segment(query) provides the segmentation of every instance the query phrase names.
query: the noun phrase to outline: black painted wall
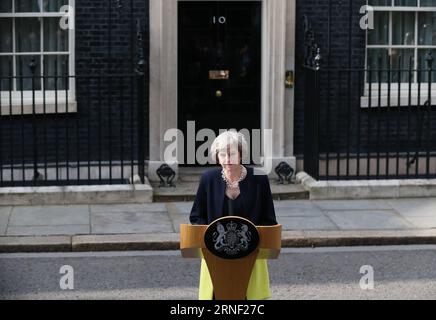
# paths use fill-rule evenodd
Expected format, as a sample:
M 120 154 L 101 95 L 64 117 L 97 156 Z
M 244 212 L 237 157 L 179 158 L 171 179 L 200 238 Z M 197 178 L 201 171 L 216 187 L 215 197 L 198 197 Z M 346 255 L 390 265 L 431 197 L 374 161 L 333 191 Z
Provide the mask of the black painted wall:
M 137 157 L 137 85 L 131 78 L 119 78 L 118 74 L 132 74 L 137 52 L 136 39 L 136 20 L 140 21 L 145 32 L 144 41 L 145 54 L 144 111 L 146 157 L 148 157 L 148 62 L 149 40 L 149 4 L 147 0 L 120 1 L 123 7 L 115 8 L 115 1 L 76 0 L 76 63 L 78 112 L 73 114 L 0 117 L 0 160 L 4 163 L 32 163 L 36 141 L 37 162 L 58 160 L 81 161 L 90 161 Z M 434 145 L 436 134 L 435 117 L 434 112 L 430 112 L 430 122 L 421 123 L 422 112 L 406 108 L 394 111 L 361 109 L 359 99 L 361 91 L 356 73 L 349 80 L 347 74 L 334 71 L 327 73 L 328 69 L 342 70 L 347 67 L 364 69 L 365 51 L 365 31 L 359 28 L 360 15 L 359 8 L 367 2 L 363 0 L 297 0 L 295 115 L 295 153 L 301 157 L 304 144 L 304 73 L 302 67 L 304 52 L 303 16 L 307 15 L 311 21 L 323 57 L 321 73 L 321 152 L 328 148 L 331 152 L 362 151 L 413 150 L 419 140 L 417 128 L 431 127 L 430 143 Z M 95 76 L 112 75 L 99 81 Z M 109 2 L 113 6 L 110 14 Z M 32 134 L 35 126 L 36 135 Z
M 358 152 L 367 153 L 401 152 L 421 150 L 425 149 L 428 135 L 429 149 L 436 149 L 436 126 L 432 125 L 436 120 L 434 109 L 424 113 L 422 107 L 418 108 L 414 106 L 397 108 L 378 108 L 373 105 L 370 110 L 361 108 L 359 99 L 363 90 L 363 74 L 356 71 L 350 73 L 343 71 L 350 68 L 362 70 L 365 66 L 365 42 L 366 32 L 360 28 L 359 22 L 363 15 L 359 13 L 361 7 L 367 2 L 363 0 L 297 0 L 296 70 L 295 105 L 295 152 L 300 159 L 303 155 L 304 137 L 304 99 L 305 93 L 303 65 L 304 49 L 304 37 L 303 16 L 307 15 L 311 22 L 323 59 L 321 65 L 321 82 L 320 137 L 320 153 L 328 151 L 341 154 Z M 426 99 L 421 100 L 423 104 Z
M 145 131 L 144 139 L 147 158 L 148 152 L 148 63 L 149 41 L 149 9 L 148 0 L 120 1 L 123 7 L 117 8 L 113 0 L 92 1 L 88 0 L 76 0 L 75 45 L 77 114 L 6 116 L 0 118 L 1 138 L 0 158 L 3 164 L 16 163 L 32 163 L 36 149 L 37 162 L 70 161 L 108 161 L 109 157 L 115 160 L 137 158 L 137 84 L 133 76 L 138 50 L 136 38 L 136 21 L 140 21 L 144 33 L 145 80 L 143 84 L 144 95 Z M 130 75 L 125 77 L 119 75 Z

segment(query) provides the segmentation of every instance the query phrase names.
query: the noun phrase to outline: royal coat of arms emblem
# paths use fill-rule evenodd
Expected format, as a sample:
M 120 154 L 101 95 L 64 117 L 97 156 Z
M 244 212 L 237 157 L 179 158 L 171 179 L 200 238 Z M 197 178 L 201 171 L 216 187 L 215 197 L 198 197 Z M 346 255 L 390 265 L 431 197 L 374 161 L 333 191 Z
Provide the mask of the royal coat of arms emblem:
M 235 217 L 225 217 L 227 218 L 220 219 L 213 223 L 211 225 L 206 232 L 205 239 L 206 245 L 211 252 L 220 257 L 228 259 L 236 259 L 244 257 L 248 255 L 256 249 L 259 241 L 259 236 L 257 230 L 253 224 L 246 220 Z

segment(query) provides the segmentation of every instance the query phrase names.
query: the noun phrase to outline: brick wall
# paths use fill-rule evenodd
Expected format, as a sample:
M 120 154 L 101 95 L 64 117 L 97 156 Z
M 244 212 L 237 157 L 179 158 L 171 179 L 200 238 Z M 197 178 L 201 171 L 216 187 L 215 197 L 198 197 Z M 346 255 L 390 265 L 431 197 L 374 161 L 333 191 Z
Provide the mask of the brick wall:
M 21 163 L 22 158 L 26 162 L 32 162 L 36 143 L 37 162 L 50 161 L 65 161 L 68 156 L 68 161 L 108 160 L 109 154 L 115 160 L 130 158 L 132 154 L 136 159 L 137 141 L 137 90 L 136 79 L 129 77 L 120 78 L 119 74 L 132 75 L 137 52 L 136 41 L 136 21 L 139 20 L 145 32 L 144 40 L 145 56 L 145 80 L 143 84 L 145 99 L 142 105 L 145 111 L 145 131 L 146 153 L 148 153 L 148 87 L 149 9 L 147 0 L 120 1 L 123 6 L 119 9 L 115 8 L 115 1 L 76 0 L 75 45 L 75 70 L 77 77 L 76 85 L 77 113 L 69 114 L 4 117 L 0 119 L 1 136 L 2 138 L 0 158 L 3 163 Z M 101 75 L 112 75 L 104 76 L 101 81 L 96 78 Z M 113 6 L 110 15 L 109 2 Z
M 348 151 L 352 153 L 358 150 L 361 152 L 414 151 L 420 143 L 420 131 L 424 140 L 420 146 L 425 146 L 427 132 L 431 135 L 429 140 L 431 148 L 436 148 L 436 129 L 431 125 L 436 119 L 434 111 L 426 113 L 417 110 L 415 106 L 389 109 L 374 107 L 370 110 L 360 108 L 360 98 L 364 81 L 363 74 L 355 71 L 350 74 L 343 70 L 350 68 L 362 70 L 365 66 L 365 31 L 361 29 L 359 23 L 362 16 L 359 12 L 360 7 L 367 2 L 362 0 L 297 0 L 297 42 L 295 104 L 295 152 L 300 158 L 303 154 L 304 138 L 304 73 L 302 67 L 304 52 L 304 39 L 303 16 L 307 15 L 311 21 L 322 54 L 321 83 L 320 147 L 322 152 L 328 148 L 331 152 L 344 153 Z M 329 10 L 330 12 L 330 34 L 329 38 Z M 425 130 L 429 124 L 430 130 Z M 422 98 L 422 103 L 427 99 Z M 393 83 L 392 88 L 397 85 Z

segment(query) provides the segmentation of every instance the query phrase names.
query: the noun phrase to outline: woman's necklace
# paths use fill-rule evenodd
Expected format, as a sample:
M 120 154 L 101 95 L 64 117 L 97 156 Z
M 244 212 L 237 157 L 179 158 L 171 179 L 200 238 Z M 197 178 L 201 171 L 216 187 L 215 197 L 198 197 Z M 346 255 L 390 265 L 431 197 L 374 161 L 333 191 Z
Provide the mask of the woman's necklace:
M 230 182 L 225 175 L 225 172 L 223 168 L 222 171 L 222 177 L 224 181 L 225 181 L 228 188 L 232 189 L 236 189 L 239 187 L 239 183 L 246 177 L 247 173 L 247 171 L 245 167 L 244 166 L 240 166 L 242 167 L 241 171 L 241 175 L 238 180 L 234 182 Z

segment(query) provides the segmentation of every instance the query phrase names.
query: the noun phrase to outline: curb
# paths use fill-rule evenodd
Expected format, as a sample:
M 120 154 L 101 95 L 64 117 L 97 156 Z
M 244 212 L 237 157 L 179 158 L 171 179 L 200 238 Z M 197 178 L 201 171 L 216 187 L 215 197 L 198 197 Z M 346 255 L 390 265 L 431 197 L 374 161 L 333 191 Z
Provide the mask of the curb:
M 138 234 L 116 235 L 92 235 L 72 236 L 72 243 L 71 247 L 73 252 L 104 251 L 132 251 L 155 250 L 180 250 L 179 234 L 175 233 L 170 234 Z
M 14 236 L 12 237 L 0 237 L 0 253 L 27 252 L 69 252 L 72 250 L 71 245 L 71 236 L 24 236 L 22 237 Z
M 436 179 L 409 179 L 403 180 L 399 179 L 379 180 L 375 179 L 365 180 L 330 180 L 317 181 L 304 171 L 302 171 L 296 174 L 296 181 L 302 185 L 305 190 L 309 192 L 309 196 L 311 200 L 326 200 L 369 199 L 386 199 L 409 198 L 427 198 L 436 196 Z
M 179 250 L 179 233 L 169 234 L 142 234 L 110 235 L 88 235 L 66 236 L 46 236 L 0 237 L 0 253 L 37 252 L 82 252 L 105 251 L 136 251 L 159 250 Z M 283 231 L 282 236 L 282 248 L 328 247 L 353 246 L 411 245 L 423 245 L 436 244 L 436 229 L 424 229 L 422 230 L 393 230 L 323 231 Z
M 64 205 L 93 204 L 144 203 L 153 203 L 153 190 L 146 180 L 146 184 L 114 185 L 66 186 L 34 187 L 8 187 L 0 188 L 0 201 L 2 206 L 21 206 L 44 205 Z
M 282 247 L 285 248 L 330 247 L 353 246 L 376 246 L 399 245 L 421 245 L 436 244 L 436 230 L 432 229 L 426 229 L 424 230 L 382 230 L 334 231 L 301 231 L 293 232 L 285 231 L 282 235 Z

